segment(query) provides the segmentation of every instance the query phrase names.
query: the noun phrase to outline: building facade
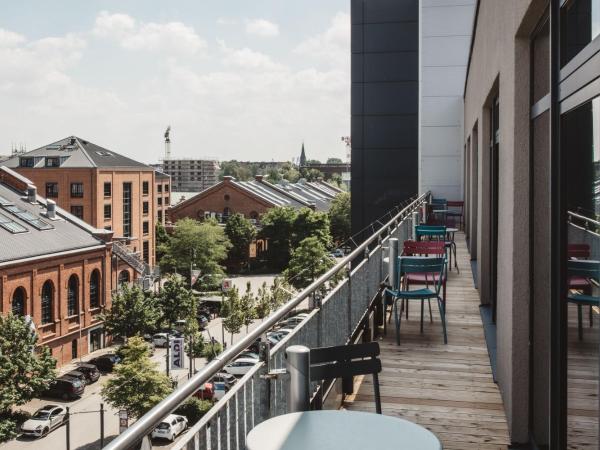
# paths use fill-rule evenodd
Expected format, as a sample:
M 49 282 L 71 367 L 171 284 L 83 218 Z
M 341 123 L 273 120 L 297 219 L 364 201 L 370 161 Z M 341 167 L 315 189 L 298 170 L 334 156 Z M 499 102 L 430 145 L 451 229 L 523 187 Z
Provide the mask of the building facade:
M 166 222 L 168 209 L 171 204 L 171 177 L 163 172 L 156 170 L 155 173 L 155 194 L 156 202 L 155 206 L 156 216 L 156 223 L 160 223 L 164 226 Z
M 156 214 L 155 172 L 151 167 L 96 145 L 78 137 L 73 136 L 25 153 L 5 161 L 3 165 L 15 170 L 31 180 L 36 186 L 40 186 L 40 195 L 53 200 L 62 208 L 93 226 L 113 231 L 115 238 L 125 242 L 132 253 L 149 266 L 155 266 L 154 243 L 154 234 Z
M 28 316 L 39 337 L 39 345 L 48 346 L 59 365 L 63 364 L 103 347 L 108 343 L 100 316 L 110 306 L 111 294 L 116 279 L 111 273 L 112 249 L 112 232 L 92 227 L 56 206 L 54 202 L 37 195 L 37 190 L 31 181 L 11 170 L 3 167 L 0 171 L 0 313 Z
M 170 159 L 164 159 L 162 171 L 166 174 L 171 176 L 171 180 L 172 190 L 176 192 L 199 192 L 210 187 L 218 182 L 219 165 L 217 160 L 189 159 Z

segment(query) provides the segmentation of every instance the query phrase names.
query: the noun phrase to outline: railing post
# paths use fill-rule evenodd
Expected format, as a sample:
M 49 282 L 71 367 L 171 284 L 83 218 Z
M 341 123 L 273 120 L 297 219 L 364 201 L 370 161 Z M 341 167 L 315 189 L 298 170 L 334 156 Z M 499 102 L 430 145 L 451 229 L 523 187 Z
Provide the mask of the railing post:
M 412 228 L 412 238 L 415 242 L 417 239 L 417 235 L 416 231 L 417 227 L 419 224 L 419 214 L 418 210 L 413 212 L 412 217 L 412 223 L 413 227 Z
M 310 352 L 309 348 L 299 345 L 295 345 L 287 348 L 286 353 L 286 367 L 287 371 L 290 375 L 290 379 L 288 399 L 288 413 L 307 411 L 310 409 Z
M 395 288 L 397 284 L 397 279 L 396 267 L 396 261 L 398 256 L 399 250 L 399 240 L 396 238 L 390 238 L 389 240 L 388 261 L 388 279 L 389 285 L 393 288 Z
M 349 340 L 351 338 L 352 328 L 352 286 L 351 267 L 350 262 L 347 267 L 348 286 L 347 309 L 347 336 Z

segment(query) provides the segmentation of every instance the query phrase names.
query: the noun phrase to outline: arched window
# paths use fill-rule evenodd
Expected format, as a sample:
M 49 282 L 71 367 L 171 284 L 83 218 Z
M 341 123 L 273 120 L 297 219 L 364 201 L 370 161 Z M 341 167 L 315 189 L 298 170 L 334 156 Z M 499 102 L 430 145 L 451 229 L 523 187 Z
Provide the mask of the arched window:
M 229 207 L 225 207 L 223 211 L 223 217 L 225 218 L 229 217 L 229 216 L 231 213 L 231 211 Z
M 130 276 L 129 271 L 125 270 L 124 270 L 120 272 L 118 278 L 118 283 L 119 285 L 126 284 L 130 282 Z
M 14 292 L 12 298 L 12 314 L 16 316 L 16 315 L 23 316 L 25 313 L 25 303 L 26 295 L 24 287 L 18 287 Z
M 54 288 L 53 283 L 48 279 L 44 284 L 42 288 L 41 301 L 41 314 L 42 324 L 47 324 L 52 323 L 53 319 L 53 306 Z
M 89 289 L 90 295 L 90 308 L 96 308 L 100 306 L 100 273 L 98 269 L 95 269 L 92 273 L 90 277 L 90 285 Z
M 254 220 L 258 220 L 259 215 L 258 214 L 256 211 L 251 211 L 249 215 L 250 219 Z
M 67 312 L 68 316 L 73 316 L 78 314 L 79 306 L 79 280 L 77 275 L 74 274 L 70 276 L 68 281 L 67 304 Z

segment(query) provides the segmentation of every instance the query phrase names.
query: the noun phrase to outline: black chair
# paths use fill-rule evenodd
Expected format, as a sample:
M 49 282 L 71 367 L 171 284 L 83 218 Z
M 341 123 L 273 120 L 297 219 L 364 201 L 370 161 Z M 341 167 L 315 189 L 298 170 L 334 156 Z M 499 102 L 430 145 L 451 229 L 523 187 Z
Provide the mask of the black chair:
M 310 375 L 311 381 L 318 381 L 342 378 L 345 386 L 352 386 L 352 377 L 356 375 L 361 375 L 372 374 L 373 379 L 376 409 L 377 414 L 382 414 L 378 374 L 382 369 L 381 361 L 379 360 L 380 350 L 378 342 L 371 342 L 361 344 L 316 348 L 310 350 Z M 352 393 L 352 387 L 349 392 L 344 388 L 345 393 Z

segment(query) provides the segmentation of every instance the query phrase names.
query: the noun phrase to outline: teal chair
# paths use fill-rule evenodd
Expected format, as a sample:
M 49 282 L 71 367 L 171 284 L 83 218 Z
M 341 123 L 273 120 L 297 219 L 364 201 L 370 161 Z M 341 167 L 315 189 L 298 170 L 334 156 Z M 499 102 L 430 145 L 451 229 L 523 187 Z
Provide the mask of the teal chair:
M 444 343 L 447 344 L 447 338 L 445 314 L 445 303 L 442 299 L 441 295 L 442 281 L 444 278 L 444 273 L 446 261 L 446 257 L 414 257 L 402 256 L 397 258 L 397 285 L 391 288 L 387 288 L 386 292 L 392 296 L 393 304 L 393 312 L 395 319 L 396 336 L 397 344 L 400 345 L 400 329 L 402 312 L 398 308 L 398 301 L 407 302 L 413 300 L 417 300 L 421 302 L 421 320 L 420 327 L 422 333 L 423 331 L 424 301 L 436 298 L 443 326 Z M 414 290 L 404 290 L 403 285 L 402 276 L 410 274 L 423 274 L 430 273 L 432 277 L 432 288 L 428 287 Z
M 588 280 L 595 280 L 596 282 L 600 282 L 600 261 L 586 260 L 567 260 L 567 271 L 569 279 L 578 278 L 584 278 Z M 600 298 L 587 293 L 574 293 L 570 290 L 567 297 L 567 302 L 577 305 L 578 321 L 578 334 L 579 340 L 583 340 L 582 311 L 582 306 L 600 306 Z
M 449 267 L 452 271 L 452 257 L 454 254 L 454 266 L 458 273 L 460 273 L 457 262 L 456 245 L 453 240 L 447 240 L 447 227 L 442 225 L 418 225 L 416 228 L 416 239 L 419 241 L 425 238 L 429 240 L 444 241 L 448 251 L 449 261 Z

